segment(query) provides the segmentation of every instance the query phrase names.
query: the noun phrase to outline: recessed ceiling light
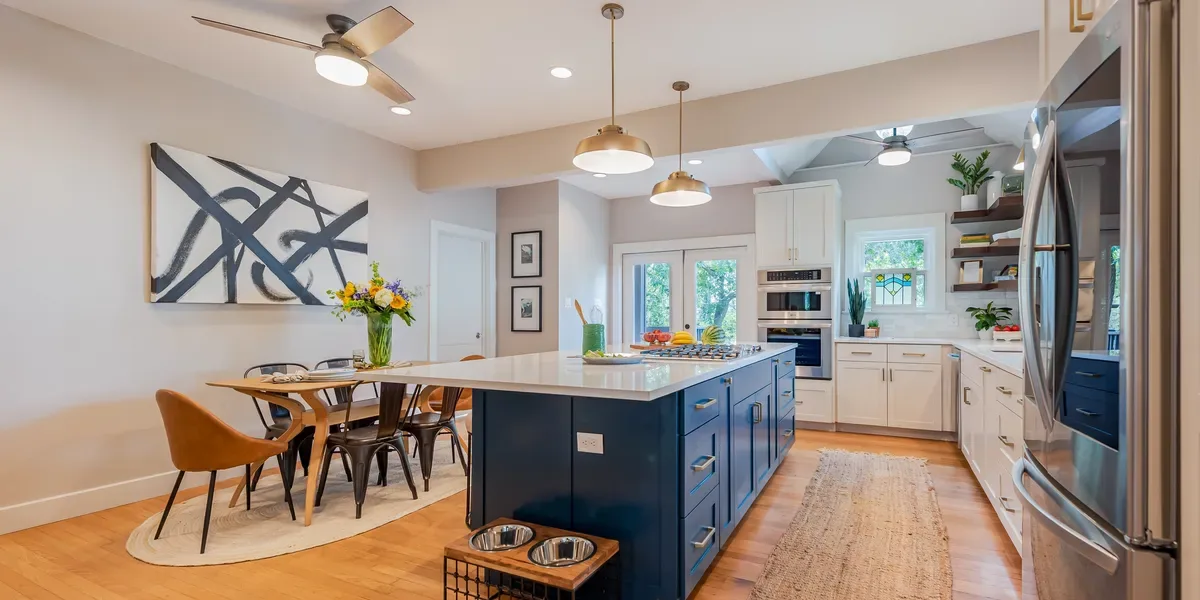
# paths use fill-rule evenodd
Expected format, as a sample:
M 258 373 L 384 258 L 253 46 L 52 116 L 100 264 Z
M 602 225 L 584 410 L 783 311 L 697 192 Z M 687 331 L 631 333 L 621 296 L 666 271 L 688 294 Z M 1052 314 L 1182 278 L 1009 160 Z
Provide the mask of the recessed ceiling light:
M 401 106 L 392 106 L 390 109 L 391 112 L 398 115 L 408 115 L 413 114 L 411 110 L 405 107 Z
M 607 177 L 607 174 L 603 173 L 593 173 L 593 177 L 599 178 L 603 178 Z
M 691 165 L 698 165 L 703 163 L 703 160 L 699 159 L 691 159 L 686 162 Z
M 557 78 L 564 79 L 569 78 L 574 74 L 569 68 L 563 67 L 554 67 L 550 69 L 551 75 Z

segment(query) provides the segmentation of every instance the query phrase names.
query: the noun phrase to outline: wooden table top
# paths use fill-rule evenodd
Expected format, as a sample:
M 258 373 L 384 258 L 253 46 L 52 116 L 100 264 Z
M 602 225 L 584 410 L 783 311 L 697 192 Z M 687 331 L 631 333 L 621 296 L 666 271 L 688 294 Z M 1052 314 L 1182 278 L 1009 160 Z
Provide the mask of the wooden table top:
M 444 550 L 445 556 L 487 568 L 494 569 L 564 590 L 576 590 L 584 583 L 603 565 L 618 552 L 618 541 L 529 523 L 501 517 L 485 527 L 507 524 L 518 524 L 532 527 L 535 536 L 529 543 L 510 550 L 497 552 L 482 552 L 471 547 L 469 542 L 475 531 L 446 545 Z M 591 540 L 597 547 L 592 557 L 576 565 L 565 567 L 543 567 L 530 561 L 528 554 L 535 545 L 545 539 L 567 535 L 582 537 Z
M 257 377 L 251 377 L 207 382 L 209 386 L 249 391 L 262 391 L 283 394 L 309 392 L 346 387 L 351 387 L 363 383 L 363 380 L 357 378 L 337 381 L 306 381 L 291 383 L 281 383 L 263 382 Z M 359 368 L 360 374 L 375 370 L 401 367 Z M 428 361 L 411 361 L 411 366 L 420 366 L 432 364 Z

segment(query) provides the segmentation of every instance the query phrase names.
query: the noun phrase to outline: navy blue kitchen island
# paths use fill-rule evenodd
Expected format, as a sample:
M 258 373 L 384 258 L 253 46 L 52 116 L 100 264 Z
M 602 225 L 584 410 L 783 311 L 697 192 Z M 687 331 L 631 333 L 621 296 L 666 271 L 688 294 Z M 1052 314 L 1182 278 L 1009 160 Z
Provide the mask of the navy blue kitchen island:
M 639 600 L 687 598 L 790 449 L 794 436 L 793 344 L 764 344 L 761 352 L 723 363 L 654 362 L 625 366 L 588 366 L 559 352 L 385 371 L 374 380 L 474 387 L 471 525 L 476 528 L 501 516 L 618 540 L 624 598 Z

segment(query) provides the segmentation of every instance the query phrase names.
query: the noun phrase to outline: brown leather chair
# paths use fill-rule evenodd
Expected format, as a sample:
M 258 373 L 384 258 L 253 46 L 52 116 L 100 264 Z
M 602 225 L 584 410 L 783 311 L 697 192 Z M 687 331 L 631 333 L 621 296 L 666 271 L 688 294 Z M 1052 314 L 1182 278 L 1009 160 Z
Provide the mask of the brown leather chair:
M 209 485 L 200 552 L 205 552 L 216 482 L 217 471 L 244 465 L 248 481 L 253 463 L 275 456 L 282 470 L 284 461 L 281 456 L 288 448 L 287 443 L 247 436 L 226 424 L 209 411 L 182 394 L 169 390 L 157 390 L 156 398 L 168 439 L 172 462 L 179 472 L 154 538 L 158 539 L 186 472 L 210 472 Z M 290 490 L 284 485 L 286 501 L 294 521 L 295 515 Z M 246 488 L 246 508 L 250 511 L 250 490 Z

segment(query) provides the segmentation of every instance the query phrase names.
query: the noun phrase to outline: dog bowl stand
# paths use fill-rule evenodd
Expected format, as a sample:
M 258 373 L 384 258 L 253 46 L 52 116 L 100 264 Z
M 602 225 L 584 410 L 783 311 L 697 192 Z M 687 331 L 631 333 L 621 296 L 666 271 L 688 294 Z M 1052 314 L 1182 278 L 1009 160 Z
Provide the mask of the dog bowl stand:
M 443 599 L 448 600 L 490 600 L 504 598 L 523 600 L 574 600 L 578 597 L 619 598 L 619 561 L 613 561 L 607 576 L 599 578 L 586 588 L 587 594 L 577 596 L 581 590 L 618 552 L 618 545 L 616 541 L 509 519 L 499 519 L 488 524 L 487 527 L 508 524 L 527 525 L 533 529 L 534 537 L 530 542 L 513 549 L 496 552 L 485 552 L 474 549 L 469 543 L 474 531 L 444 547 L 444 586 Z M 574 536 L 586 538 L 595 544 L 595 552 L 591 557 L 575 565 L 560 567 L 543 567 L 532 562 L 529 557 L 529 550 L 543 540 L 562 536 Z

